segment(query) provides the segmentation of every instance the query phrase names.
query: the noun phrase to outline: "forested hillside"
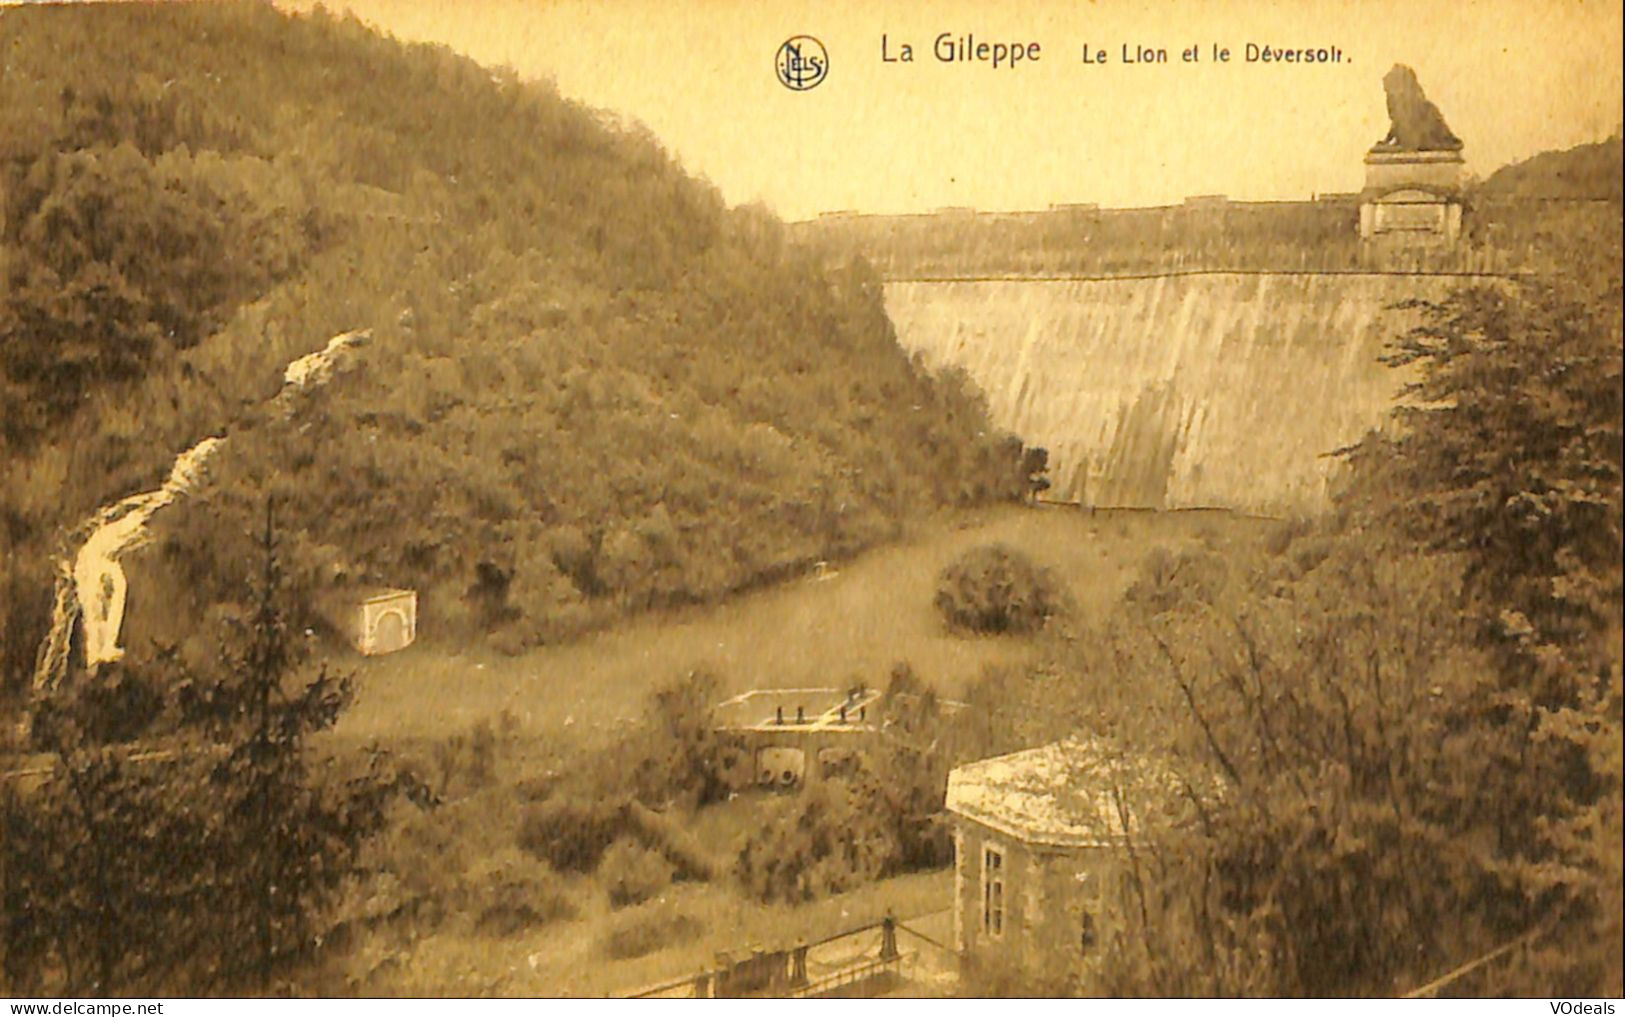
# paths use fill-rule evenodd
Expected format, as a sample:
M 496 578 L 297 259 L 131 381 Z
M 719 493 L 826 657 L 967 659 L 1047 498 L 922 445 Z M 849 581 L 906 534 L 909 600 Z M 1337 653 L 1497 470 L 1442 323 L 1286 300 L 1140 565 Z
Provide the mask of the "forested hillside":
M 875 281 L 860 264 L 831 271 L 789 243 L 779 222 L 760 208 L 728 209 L 712 187 L 685 174 L 646 131 L 435 47 L 402 45 L 355 22 L 246 4 L 17 8 L 0 15 L 5 100 L 0 107 L 0 458 L 8 478 L 0 497 L 0 643 L 13 689 L 31 667 L 50 605 L 50 556 L 95 506 L 158 482 L 175 454 L 208 434 L 232 435 L 203 496 L 170 510 L 138 569 L 156 585 L 132 593 L 133 639 L 175 634 L 155 605 L 185 622 L 240 587 L 242 533 L 274 493 L 295 588 L 311 595 L 344 583 L 381 582 L 423 590 L 426 634 L 492 632 L 512 647 L 569 634 L 632 608 L 716 597 L 882 540 L 911 512 L 1019 492 L 1019 445 L 992 433 L 981 404 L 956 381 L 931 378 L 896 346 Z M 272 405 L 285 363 L 352 329 L 372 330 L 353 367 L 297 406 Z
M 1485 196 L 1496 197 L 1508 196 L 1551 199 L 1620 200 L 1625 188 L 1622 172 L 1625 150 L 1618 135 L 1608 140 L 1576 146 L 1567 150 L 1542 152 L 1528 159 L 1502 167 L 1484 181 L 1480 189 Z

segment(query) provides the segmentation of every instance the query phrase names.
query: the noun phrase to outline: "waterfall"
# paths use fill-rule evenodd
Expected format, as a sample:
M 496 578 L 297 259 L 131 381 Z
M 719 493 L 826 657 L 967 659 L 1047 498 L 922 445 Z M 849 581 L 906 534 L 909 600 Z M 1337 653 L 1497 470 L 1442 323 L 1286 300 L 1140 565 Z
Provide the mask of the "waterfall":
M 117 660 L 124 654 L 118 640 L 123 621 L 128 584 L 119 558 L 149 540 L 147 525 L 154 514 L 180 496 L 194 491 L 203 480 L 205 466 L 225 440 L 210 436 L 176 457 L 167 480 L 156 490 L 132 495 L 99 510 L 87 524 L 89 535 L 67 565 L 59 563 L 59 576 L 53 604 L 52 625 L 40 656 L 35 678 L 36 689 L 53 687 L 67 669 L 73 622 L 78 621 L 86 667 L 94 672 L 101 664 Z
M 986 394 L 993 423 L 1050 452 L 1051 497 L 1102 507 L 1175 508 L 1220 507 L 1267 515 L 1308 513 L 1324 509 L 1336 460 L 1328 455 L 1383 424 L 1409 374 L 1379 363 L 1386 340 L 1415 324 L 1415 313 L 1394 308 L 1405 299 L 1440 299 L 1463 281 L 1458 278 L 1364 274 L 1274 274 L 1217 273 L 1113 280 L 971 280 L 886 283 L 884 300 L 901 344 L 934 368 L 961 366 Z
M 79 631 L 85 666 L 93 673 L 102 664 L 120 659 L 124 651 L 118 642 L 125 615 L 128 580 L 120 563 L 122 556 L 150 540 L 148 525 L 154 515 L 179 497 L 194 492 L 205 481 L 207 464 L 224 447 L 225 437 L 207 437 L 176 457 L 166 481 L 158 489 L 129 496 L 95 512 L 76 532 L 88 534 L 76 552 L 57 562 L 58 577 L 54 593 L 50 628 L 38 655 L 34 680 L 35 692 L 52 690 L 69 670 L 73 633 Z M 368 341 L 370 331 L 345 332 L 331 339 L 322 350 L 294 360 L 286 368 L 276 401 L 287 412 L 292 413 L 291 395 L 325 385 L 342 366 L 344 353 Z

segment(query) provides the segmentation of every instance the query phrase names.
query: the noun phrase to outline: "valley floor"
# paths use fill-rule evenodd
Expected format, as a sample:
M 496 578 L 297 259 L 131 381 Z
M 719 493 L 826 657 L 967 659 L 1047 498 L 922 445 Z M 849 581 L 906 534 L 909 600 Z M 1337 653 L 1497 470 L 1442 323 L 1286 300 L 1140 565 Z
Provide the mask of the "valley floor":
M 882 686 L 893 665 L 904 660 L 948 697 L 958 694 L 990 664 L 1018 662 L 1032 651 L 1020 639 L 959 637 L 946 632 L 932 603 L 938 574 L 954 557 L 973 546 L 998 540 L 1025 552 L 1062 578 L 1085 617 L 1118 600 L 1151 550 L 1202 542 L 1221 550 L 1234 542 L 1260 539 L 1271 522 L 1217 511 L 1184 512 L 1088 511 L 1068 506 L 1004 507 L 939 516 L 898 543 L 868 552 L 824 578 L 803 578 L 713 606 L 652 614 L 582 640 L 510 657 L 480 648 L 449 651 L 436 644 L 431 627 L 424 642 L 398 654 L 356 662 L 358 699 L 341 723 L 340 735 L 359 740 L 435 739 L 507 712 L 520 733 L 563 739 L 583 749 L 639 714 L 647 693 L 698 667 L 713 670 L 729 693 L 753 688 L 846 687 L 858 681 Z
M 932 603 L 939 572 L 958 554 L 980 544 L 1002 541 L 1055 571 L 1085 615 L 1101 613 L 1121 596 L 1150 552 L 1198 543 L 1221 552 L 1262 539 L 1272 523 L 1222 512 L 1089 512 L 1066 506 L 1005 507 L 940 516 L 895 544 L 869 552 L 823 578 L 803 578 L 720 605 L 651 615 L 587 639 L 511 657 L 475 648 L 452 653 L 430 638 L 401 653 L 358 662 L 358 702 L 340 724 L 340 742 L 377 742 L 421 760 L 435 759 L 435 748 L 485 722 L 502 732 L 498 783 L 421 818 L 444 853 L 422 856 L 432 866 L 455 857 L 466 876 L 504 866 L 535 866 L 516 851 L 514 838 L 528 781 L 578 765 L 642 712 L 647 694 L 694 668 L 710 668 L 730 693 L 756 687 L 883 685 L 892 666 L 902 660 L 949 697 L 959 694 L 988 666 L 1018 664 L 1037 653 L 1034 642 L 1019 638 L 963 638 L 947 633 Z M 902 875 L 811 904 L 763 906 L 745 897 L 727 877 L 708 883 L 678 883 L 642 905 L 613 911 L 591 875 L 557 877 L 576 913 L 502 935 L 479 931 L 470 914 L 363 935 L 327 992 L 414 995 L 605 996 L 708 969 L 720 953 L 780 948 L 879 920 L 888 911 L 949 936 L 950 870 Z M 683 820 L 693 836 L 718 859 L 730 859 L 759 820 L 759 798 L 746 795 Z M 648 937 L 638 957 L 616 957 L 616 936 Z

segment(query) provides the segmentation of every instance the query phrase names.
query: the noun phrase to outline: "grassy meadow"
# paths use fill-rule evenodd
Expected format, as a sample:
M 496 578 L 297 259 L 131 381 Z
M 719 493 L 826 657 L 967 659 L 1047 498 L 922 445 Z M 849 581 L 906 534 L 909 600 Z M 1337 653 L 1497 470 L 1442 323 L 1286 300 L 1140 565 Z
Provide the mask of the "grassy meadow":
M 1223 512 L 1084 511 L 1070 506 L 1008 507 L 945 514 L 898 542 L 836 565 L 830 578 L 804 578 L 733 599 L 719 606 L 654 613 L 591 637 L 507 656 L 479 646 L 454 650 L 436 639 L 431 618 L 422 619 L 423 642 L 397 655 L 354 660 L 360 693 L 337 730 L 344 737 L 384 742 L 430 738 L 508 713 L 524 734 L 588 743 L 636 716 L 647 693 L 694 668 L 714 671 L 731 693 L 753 688 L 842 687 L 861 680 L 878 687 L 894 664 L 904 660 L 944 695 L 955 697 L 990 664 L 1023 662 L 1033 644 L 1019 639 L 961 637 L 949 633 L 931 602 L 938 574 L 956 555 L 976 545 L 1000 541 L 1026 553 L 1061 577 L 1082 615 L 1101 612 L 1119 599 L 1152 549 L 1204 545 L 1213 550 L 1260 539 L 1273 523 Z
M 650 695 L 690 668 L 711 669 L 727 694 L 755 687 L 838 685 L 860 680 L 882 687 L 892 666 L 904 660 L 943 696 L 960 696 L 990 667 L 1028 668 L 1045 656 L 1045 637 L 951 635 L 931 601 L 943 566 L 970 548 L 998 541 L 1030 556 L 1063 583 L 1077 618 L 1108 613 L 1157 551 L 1246 556 L 1282 524 L 1228 513 L 1089 512 L 1068 506 L 1008 507 L 943 514 L 916 527 L 899 542 L 832 565 L 826 578 L 801 578 L 716 605 L 656 613 L 581 640 L 507 656 L 487 650 L 455 650 L 424 619 L 423 641 L 398 654 L 364 659 L 332 647 L 334 664 L 356 670 L 358 697 L 331 737 L 341 744 L 375 743 L 413 761 L 447 794 L 436 811 L 406 817 L 377 849 L 404 885 L 366 883 L 374 899 L 354 904 L 350 913 L 379 915 L 324 975 L 331 991 L 394 994 L 602 996 L 707 969 L 721 952 L 781 947 L 874 921 L 889 911 L 944 939 L 951 934 L 951 870 L 939 869 L 894 875 L 807 903 L 761 903 L 730 878 L 674 882 L 646 902 L 611 908 L 603 874 L 557 872 L 515 846 L 528 807 L 603 753 L 642 716 Z M 723 866 L 790 802 L 749 793 L 675 813 L 684 829 Z M 512 930 L 494 931 L 476 916 L 490 913 L 490 889 L 556 905 Z M 480 727 L 498 732 L 485 782 L 472 784 L 463 752 Z M 1116 698 L 1127 719 L 1151 700 L 1122 689 Z M 443 901 L 444 912 L 413 910 L 432 900 Z

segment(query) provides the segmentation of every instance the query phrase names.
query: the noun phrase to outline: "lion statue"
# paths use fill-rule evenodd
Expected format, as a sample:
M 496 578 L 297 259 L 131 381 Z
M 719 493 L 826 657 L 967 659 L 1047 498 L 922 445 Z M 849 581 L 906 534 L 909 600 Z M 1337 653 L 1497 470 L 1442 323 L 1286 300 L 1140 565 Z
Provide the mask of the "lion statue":
M 1388 135 L 1374 146 L 1374 151 L 1459 151 L 1464 145 L 1451 131 L 1437 107 L 1427 99 L 1413 70 L 1405 65 L 1395 65 L 1383 78 L 1391 124 Z

